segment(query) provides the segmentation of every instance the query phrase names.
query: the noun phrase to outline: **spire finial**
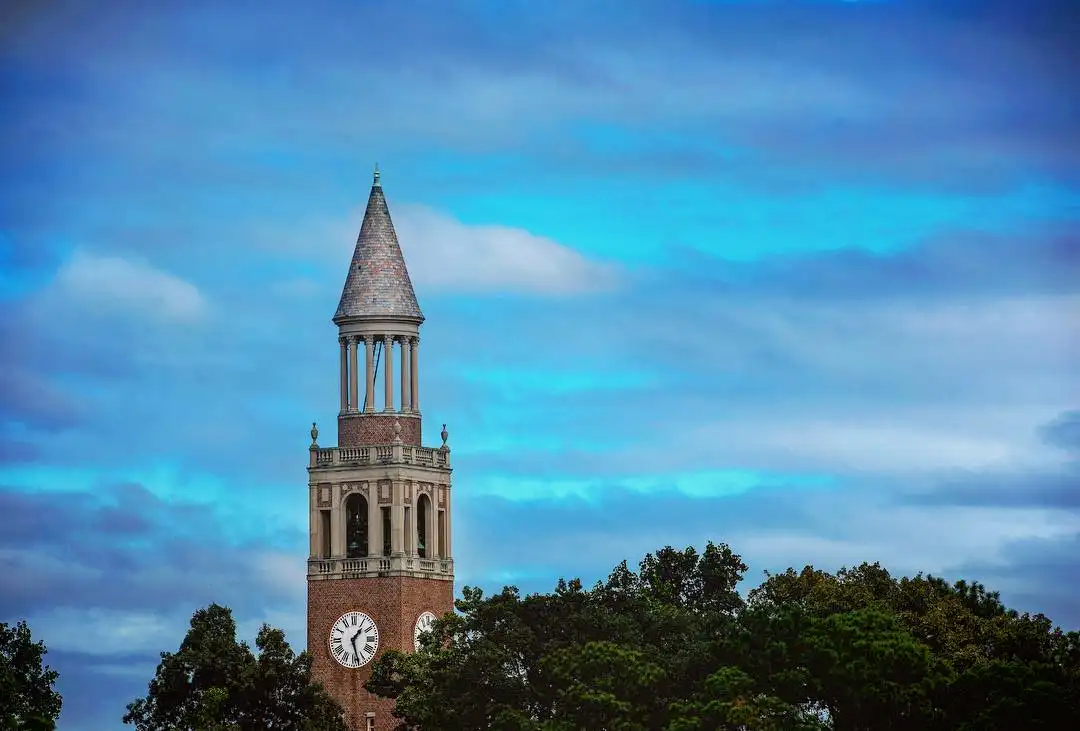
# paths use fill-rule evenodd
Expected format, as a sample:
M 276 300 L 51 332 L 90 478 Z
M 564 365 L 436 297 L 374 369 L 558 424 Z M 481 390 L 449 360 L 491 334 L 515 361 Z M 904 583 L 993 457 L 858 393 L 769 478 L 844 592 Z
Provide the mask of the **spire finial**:
M 374 170 L 374 178 L 373 185 L 381 187 L 380 180 L 380 173 L 378 163 L 376 162 Z

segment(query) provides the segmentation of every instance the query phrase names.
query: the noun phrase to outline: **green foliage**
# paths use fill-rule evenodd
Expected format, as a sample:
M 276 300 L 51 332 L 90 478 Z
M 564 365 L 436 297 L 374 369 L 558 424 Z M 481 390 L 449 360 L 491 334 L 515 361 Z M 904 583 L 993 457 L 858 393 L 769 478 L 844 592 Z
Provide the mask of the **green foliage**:
M 5 623 L 0 623 L 0 731 L 52 731 L 56 726 L 56 720 L 61 710 L 62 698 L 52 687 L 59 675 L 42 662 L 47 651 L 43 643 L 33 641 L 28 625 L 22 621 L 12 627 Z
M 311 657 L 306 653 L 296 655 L 287 643 L 283 631 L 263 625 L 256 639 L 257 655 L 244 643 L 236 640 L 236 624 L 229 609 L 215 604 L 195 612 L 188 632 L 176 653 L 163 652 L 154 678 L 150 681 L 147 696 L 129 704 L 123 721 L 141 731 L 257 731 L 276 729 L 284 731 L 345 731 L 340 708 L 311 677 Z
M 702 690 L 686 701 L 677 701 L 672 704 L 672 719 L 664 731 L 822 731 L 827 727 L 819 718 L 796 705 L 760 691 L 752 677 L 737 667 L 725 666 L 718 669 L 706 678 Z
M 634 572 L 624 561 L 589 591 L 578 580 L 560 581 L 554 592 L 523 597 L 512 586 L 490 597 L 467 586 L 454 614 L 438 620 L 419 653 L 388 653 L 375 664 L 367 689 L 394 700 L 404 728 L 456 731 L 495 729 L 511 731 L 884 731 L 1056 728 L 1057 718 L 1080 717 L 1080 635 L 1056 630 L 1044 616 L 1018 615 L 982 586 L 925 576 L 895 579 L 880 564 L 864 564 L 832 574 L 809 567 L 770 576 L 743 601 L 735 589 L 747 568 L 728 546 L 709 544 L 703 553 L 667 547 L 645 557 Z

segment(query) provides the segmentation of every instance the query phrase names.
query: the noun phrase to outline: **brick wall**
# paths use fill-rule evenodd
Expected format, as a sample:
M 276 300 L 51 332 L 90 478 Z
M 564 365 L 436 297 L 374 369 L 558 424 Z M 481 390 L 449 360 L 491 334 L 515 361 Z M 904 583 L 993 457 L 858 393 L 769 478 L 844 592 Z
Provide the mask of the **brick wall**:
M 394 702 L 390 699 L 380 699 L 364 690 L 363 685 L 369 678 L 372 664 L 388 649 L 413 651 L 413 632 L 416 620 L 423 611 L 431 611 L 438 617 L 453 609 L 453 581 L 406 577 L 314 580 L 308 582 L 308 627 L 307 646 L 313 657 L 313 674 L 345 709 L 350 727 L 358 731 L 365 731 L 366 712 L 376 712 L 376 731 L 391 731 L 398 721 L 390 715 Z M 334 622 L 347 611 L 361 611 L 371 616 L 378 626 L 380 639 L 379 646 L 372 663 L 358 669 L 343 668 L 331 657 L 328 644 L 329 632 Z
M 390 413 L 392 414 L 376 414 L 346 415 L 338 417 L 338 447 L 352 447 L 379 444 L 390 444 L 394 438 L 394 421 L 397 420 L 401 427 L 400 436 L 404 445 L 421 446 L 421 419 L 415 416 Z

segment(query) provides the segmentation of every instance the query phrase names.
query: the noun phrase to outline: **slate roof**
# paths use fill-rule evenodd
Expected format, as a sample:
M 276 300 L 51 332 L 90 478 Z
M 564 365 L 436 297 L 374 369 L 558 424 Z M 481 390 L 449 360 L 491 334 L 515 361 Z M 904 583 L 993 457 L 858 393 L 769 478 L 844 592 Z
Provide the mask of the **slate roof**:
M 425 320 L 419 307 L 383 192 L 377 167 L 366 210 L 338 307 L 332 321 L 336 323 L 355 317 L 401 317 L 420 322 Z

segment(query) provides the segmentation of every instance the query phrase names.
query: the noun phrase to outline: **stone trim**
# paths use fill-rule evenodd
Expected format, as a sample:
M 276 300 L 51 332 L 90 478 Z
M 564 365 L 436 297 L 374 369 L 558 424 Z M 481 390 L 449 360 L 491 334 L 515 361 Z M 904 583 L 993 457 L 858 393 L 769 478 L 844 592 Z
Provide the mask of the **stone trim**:
M 425 559 L 410 555 L 393 555 L 380 557 L 344 558 L 309 558 L 307 564 L 308 581 L 317 581 L 337 579 L 372 578 L 381 578 L 391 576 L 403 576 L 453 581 L 454 577 L 454 562 L 452 558 L 441 558 Z
M 404 444 L 375 444 L 371 445 L 340 447 L 316 447 L 309 450 L 310 461 L 309 468 L 316 469 L 389 465 L 404 465 L 433 468 L 445 470 L 450 468 L 450 451 L 439 448 L 420 447 Z

